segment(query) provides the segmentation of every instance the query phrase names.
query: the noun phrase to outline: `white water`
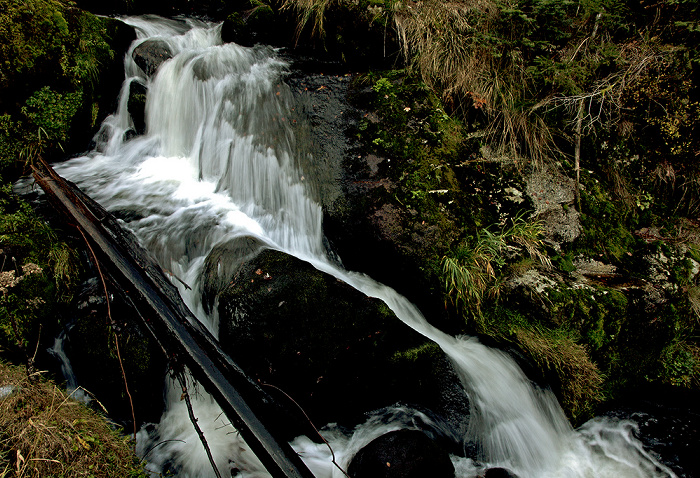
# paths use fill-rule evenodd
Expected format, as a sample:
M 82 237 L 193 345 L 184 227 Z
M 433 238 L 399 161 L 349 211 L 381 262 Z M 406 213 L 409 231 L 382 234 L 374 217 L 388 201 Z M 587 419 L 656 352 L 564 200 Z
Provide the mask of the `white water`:
M 56 168 L 110 210 L 131 214 L 128 225 L 166 269 L 193 288 L 190 292 L 175 280 L 187 305 L 216 336 L 218 317 L 205 315 L 201 302 L 200 276 L 205 258 L 214 246 L 240 235 L 254 235 L 271 246 L 306 260 L 370 296 L 382 298 L 402 321 L 439 344 L 452 361 L 470 397 L 471 421 L 465 441 L 478 443 L 481 463 L 454 457 L 459 477 L 475 477 L 488 465 L 507 467 L 522 477 L 645 477 L 674 475 L 651 458 L 630 434 L 630 424 L 596 420 L 576 431 L 569 425 L 552 393 L 534 387 L 510 358 L 470 337 L 455 338 L 433 328 L 405 297 L 363 275 L 340 270 L 327 259 L 322 244 L 321 209 L 310 199 L 296 162 L 295 140 L 288 120 L 292 97 L 282 80 L 286 66 L 269 48 L 220 45 L 218 28 L 192 22 L 186 25 L 161 19 L 127 18 L 139 31 L 139 41 L 149 37 L 166 41 L 177 56 L 161 65 L 154 78 L 148 80 L 128 55 L 125 61 L 126 79 L 118 111 L 104 122 L 95 151 Z M 155 473 L 171 466 L 180 478 L 214 476 L 180 398 L 180 391 L 168 381 L 167 408 L 155 430 L 141 430 L 138 447 Z M 229 468 L 240 469 L 240 476 L 269 476 L 204 391 L 195 398 L 195 413 L 224 475 Z M 346 466 L 355 452 L 374 438 L 392 429 L 413 428 L 418 412 L 397 409 L 390 420 L 371 419 L 348 437 L 331 426 L 325 432 L 341 465 Z M 148 87 L 146 134 L 125 141 L 127 130 L 134 127 L 126 109 L 129 83 L 138 81 Z M 300 436 L 293 444 L 317 477 L 343 477 L 331 463 L 328 449 Z
M 79 387 L 77 378 L 73 372 L 70 361 L 65 352 L 64 347 L 64 343 L 67 331 L 64 328 L 54 340 L 54 345 L 47 350 L 51 355 L 59 361 L 62 375 L 66 381 L 66 391 L 72 398 L 86 404 L 90 403 L 92 399 L 83 389 Z

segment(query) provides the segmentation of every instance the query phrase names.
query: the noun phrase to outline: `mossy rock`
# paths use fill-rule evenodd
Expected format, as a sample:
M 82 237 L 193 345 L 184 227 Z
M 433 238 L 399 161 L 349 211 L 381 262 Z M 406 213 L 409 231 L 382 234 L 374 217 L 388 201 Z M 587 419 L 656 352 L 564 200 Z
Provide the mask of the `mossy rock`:
M 132 28 L 117 20 L 100 18 L 74 7 L 42 0 L 33 0 L 29 2 L 10 1 L 0 14 L 2 23 L 11 26 L 0 32 L 0 43 L 5 44 L 0 52 L 0 63 L 5 64 L 0 80 L 0 108 L 3 134 L 0 134 L 0 166 L 8 169 L 13 177 L 28 162 L 40 157 L 57 158 L 64 156 L 67 151 L 83 151 L 88 149 L 92 136 L 103 118 L 116 110 L 115 100 L 123 79 L 123 56 L 135 34 Z
M 348 269 L 362 272 L 392 287 L 415 302 L 424 313 L 434 319 L 443 318 L 444 300 L 439 278 L 439 259 L 448 251 L 450 244 L 458 238 L 460 233 L 451 217 L 446 214 L 436 214 L 423 220 L 417 211 L 408 209 L 394 199 L 397 184 L 382 174 L 383 165 L 377 173 L 372 173 L 370 167 L 373 155 L 365 156 L 367 170 L 353 174 L 351 164 L 346 170 L 345 195 L 335 201 L 333 207 L 326 210 L 324 217 L 324 231 L 334 252 L 338 254 Z
M 458 387 L 457 379 L 437 346 L 425 348 L 427 340 L 399 321 L 383 302 L 368 297 L 341 281 L 317 270 L 307 263 L 277 251 L 265 250 L 259 256 L 243 263 L 219 298 L 220 328 L 220 344 L 254 380 L 281 388 L 303 407 L 315 423 L 323 424 L 331 421 L 356 424 L 364 413 L 400 402 L 413 404 L 430 409 L 446 409 L 444 389 Z M 418 348 L 422 353 L 406 353 L 411 348 Z M 466 400 L 463 396 L 462 406 L 466 407 Z
M 243 263 L 254 258 L 265 246 L 261 240 L 252 236 L 240 236 L 221 244 L 216 245 L 208 255 L 205 261 L 203 275 L 202 298 L 205 311 L 210 312 L 219 293 L 225 290 Z

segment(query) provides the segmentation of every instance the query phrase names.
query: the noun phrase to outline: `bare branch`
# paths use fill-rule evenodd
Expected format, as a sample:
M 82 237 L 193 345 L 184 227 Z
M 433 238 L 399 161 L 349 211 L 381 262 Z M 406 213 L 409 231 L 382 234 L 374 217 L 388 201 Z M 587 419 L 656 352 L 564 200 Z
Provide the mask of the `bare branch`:
M 205 450 L 210 463 L 217 478 L 221 478 L 221 475 L 217 467 L 210 449 L 207 442 L 206 438 L 198 424 L 198 419 L 195 417 L 183 372 L 179 370 L 175 375 L 182 389 L 182 397 L 185 400 L 190 420 Z

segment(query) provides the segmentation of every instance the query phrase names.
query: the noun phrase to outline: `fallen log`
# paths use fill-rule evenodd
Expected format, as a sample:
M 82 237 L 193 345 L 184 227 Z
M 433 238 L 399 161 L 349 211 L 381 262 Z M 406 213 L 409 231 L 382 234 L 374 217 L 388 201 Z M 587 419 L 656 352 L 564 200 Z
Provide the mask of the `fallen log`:
M 153 258 L 130 232 L 122 228 L 112 215 L 73 184 L 62 178 L 43 160 L 32 167 L 35 181 L 45 192 L 53 206 L 69 220 L 84 235 L 106 275 L 128 293 L 129 298 L 136 307 L 143 323 L 167 354 L 169 359 L 187 366 L 194 377 L 213 397 L 273 477 L 310 478 L 314 476 L 287 442 L 271 433 L 271 428 L 262 423 L 259 417 L 261 409 L 270 405 L 268 397 L 220 348 L 216 340 L 183 303 L 177 290 Z

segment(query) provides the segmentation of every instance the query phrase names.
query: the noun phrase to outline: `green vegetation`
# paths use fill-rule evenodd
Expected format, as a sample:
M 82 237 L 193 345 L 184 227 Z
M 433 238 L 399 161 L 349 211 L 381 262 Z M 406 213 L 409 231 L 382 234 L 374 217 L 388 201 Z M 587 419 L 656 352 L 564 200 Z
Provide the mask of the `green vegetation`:
M 234 28 L 275 25 L 290 12 L 298 14 L 297 41 L 312 35 L 323 45 L 319 50 L 344 60 L 369 58 L 395 70 L 372 71 L 357 76 L 353 89 L 356 103 L 367 111 L 354 131 L 366 152 L 375 155 L 387 185 L 376 190 L 388 204 L 380 220 L 392 221 L 392 234 L 415 247 L 406 247 L 434 290 L 443 289 L 451 327 L 460 332 L 479 332 L 523 353 L 551 378 L 569 415 L 581 422 L 601 400 L 613 398 L 623 389 L 653 382 L 697 389 L 700 385 L 700 279 L 696 271 L 700 256 L 700 167 L 698 71 L 700 67 L 700 1 L 626 2 L 619 0 L 461 0 L 456 2 L 385 0 L 290 0 L 268 3 L 246 1 L 250 9 L 229 15 Z M 14 182 L 37 157 L 57 158 L 70 150 L 80 132 L 91 130 L 101 114 L 99 84 L 104 67 L 113 57 L 105 21 L 74 7 L 70 2 L 53 0 L 5 1 L 0 7 L 0 177 Z M 56 313 L 70 297 L 77 275 L 75 253 L 3 183 L 0 198 L 0 247 L 1 251 L 0 348 L 26 360 L 39 339 L 41 327 L 56 327 Z M 563 241 L 548 230 L 551 210 L 538 205 L 528 189 L 528 175 L 545 167 L 575 181 L 575 199 L 561 199 L 557 211 L 575 215 L 581 233 Z M 592 260 L 615 266 L 614 272 L 583 274 L 581 263 Z M 101 356 L 113 337 L 106 331 L 88 357 Z M 397 357 L 408 361 L 430 355 L 428 346 Z M 134 334 L 134 370 L 150 356 L 140 356 Z M 82 323 L 76 333 L 92 336 L 96 331 Z
M 71 128 L 81 122 L 82 127 L 93 128 L 97 119 L 99 93 L 96 89 L 100 67 L 112 60 L 114 54 L 109 45 L 106 24 L 102 19 L 76 8 L 69 2 L 50 0 L 33 0 L 27 1 L 9 0 L 0 7 L 0 137 L 0 175 L 10 180 L 22 171 L 26 164 L 42 156 L 50 157 L 60 153 L 71 138 Z
M 551 267 L 551 262 L 543 250 L 543 243 L 540 237 L 542 230 L 542 224 L 536 221 L 526 221 L 520 216 L 516 216 L 509 227 L 504 227 L 497 234 L 485 229 L 480 230 L 472 244 L 468 243 L 460 244 L 453 254 L 442 258 L 444 284 L 448 296 L 456 307 L 463 309 L 465 314 L 473 313 L 477 322 L 483 329 L 483 319 L 481 309 L 482 302 L 488 297 L 496 298 L 509 272 L 521 272 L 525 263 L 508 260 L 508 256 L 520 255 L 521 251 L 508 249 L 513 245 L 526 251 L 531 259 L 535 259 L 545 267 Z M 515 264 L 512 268 L 506 269 L 506 263 Z
M 597 366 L 591 359 L 585 346 L 580 344 L 576 333 L 567 328 L 549 329 L 538 327 L 526 326 L 515 331 L 515 338 L 525 352 L 544 370 L 554 371 L 558 383 L 561 388 L 559 394 L 562 398 L 562 406 L 575 421 L 586 420 L 594 411 L 595 405 L 601 402 L 604 379 Z
M 69 1 L 41 0 L 6 0 L 0 6 L 0 356 L 27 366 L 25 371 L 0 363 L 0 387 L 12 387 L 12 393 L 0 396 L 0 476 L 145 476 L 134 458 L 131 444 L 110 427 L 106 419 L 69 399 L 56 386 L 40 380 L 35 372 L 35 361 L 42 363 L 41 352 L 57 334 L 80 279 L 79 259 L 71 243 L 38 215 L 29 204 L 14 193 L 11 186 L 38 159 L 59 160 L 79 143 L 81 149 L 93 133 L 100 116 L 105 114 L 101 100 L 103 94 L 112 96 L 115 92 L 104 90 L 104 81 L 110 82 L 108 68 L 114 56 L 110 35 L 116 31 L 109 22 L 77 8 Z
M 29 205 L 12 194 L 9 185 L 4 185 L 0 191 L 0 259 L 2 263 L 0 274 L 0 350 L 26 352 L 28 348 L 36 346 L 42 325 L 50 330 L 57 325 L 55 309 L 71 298 L 71 290 L 77 277 L 77 260 L 73 252 L 66 243 L 58 239 L 55 233 L 39 218 Z
M 356 89 L 369 85 L 364 95 L 358 95 L 358 100 L 366 104 L 375 113 L 363 117 L 357 128 L 357 136 L 380 155 L 399 161 L 400 168 L 396 169 L 394 179 L 402 185 L 395 198 L 400 204 L 413 209 L 421 215 L 421 219 L 436 220 L 451 194 L 457 187 L 455 174 L 448 161 L 457 154 L 461 143 L 461 124 L 448 116 L 435 93 L 414 75 L 407 74 L 403 69 L 376 74 L 366 74 L 357 80 Z
M 40 157 L 50 159 L 63 155 L 64 148 L 77 136 L 84 137 L 95 124 L 99 98 L 98 85 L 99 71 L 115 56 L 109 45 L 106 21 L 74 7 L 72 3 L 52 0 L 8 1 L 0 5 L 0 252 L 2 283 L 0 315 L 0 348 L 7 350 L 22 350 L 37 343 L 42 325 L 48 332 L 57 326 L 56 309 L 70 300 L 78 273 L 76 254 L 25 202 L 14 194 L 9 183 L 17 180 L 20 174 L 28 172 L 28 166 Z
M 398 45 L 404 61 L 397 70 L 366 74 L 358 82 L 359 104 L 370 111 L 359 125 L 358 136 L 368 150 L 391 161 L 392 203 L 422 221 L 445 225 L 443 234 L 453 243 L 425 254 L 425 270 L 433 271 L 443 285 L 450 313 L 464 321 L 466 331 L 477 331 L 514 346 L 555 377 L 567 413 L 583 421 L 601 399 L 614 398 L 622 389 L 651 382 L 693 388 L 700 387 L 698 337 L 700 292 L 696 264 L 700 237 L 696 218 L 700 209 L 700 167 L 698 70 L 700 58 L 700 29 L 697 21 L 700 5 L 697 0 L 631 4 L 617 0 L 552 1 L 546 0 L 502 0 L 443 2 L 287 0 L 286 5 L 300 13 L 300 29 L 331 42 L 323 33 L 339 31 L 337 11 L 345 9 L 388 31 L 382 48 Z M 581 231 L 563 241 L 548 229 L 554 209 L 537 202 L 525 184 L 532 170 L 555 170 L 575 180 L 575 195 L 557 204 L 560 214 L 575 215 Z M 522 246 L 503 225 L 525 226 L 523 213 L 536 210 L 530 231 L 536 254 Z M 614 272 L 591 272 L 591 279 L 581 277 L 581 263 L 596 260 L 614 266 Z M 503 197 L 515 190 L 519 196 L 513 201 Z

